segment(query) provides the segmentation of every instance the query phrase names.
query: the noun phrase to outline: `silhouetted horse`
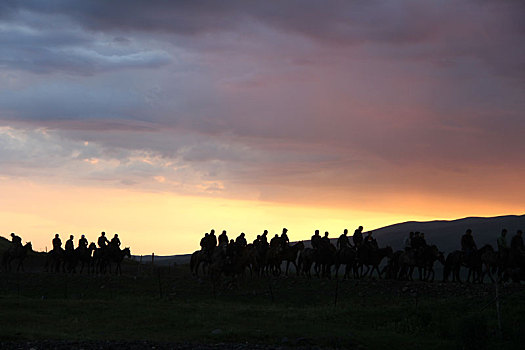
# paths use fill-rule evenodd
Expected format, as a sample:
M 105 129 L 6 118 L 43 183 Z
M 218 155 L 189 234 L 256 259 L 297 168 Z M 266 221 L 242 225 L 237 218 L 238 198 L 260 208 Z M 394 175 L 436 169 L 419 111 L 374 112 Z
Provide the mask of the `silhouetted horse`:
M 443 282 L 447 282 L 450 274 L 452 274 L 452 282 L 461 282 L 460 275 L 460 271 L 464 258 L 465 252 L 457 250 L 456 251 L 449 253 L 445 261 L 443 273 Z
M 18 260 L 16 268 L 17 272 L 21 270 L 24 271 L 23 262 L 30 251 L 32 251 L 32 246 L 31 242 L 27 242 L 25 245 L 16 247 L 12 246 L 4 252 L 2 259 L 2 264 L 5 271 L 11 271 L 11 264 L 14 260 Z
M 96 249 L 96 245 L 92 242 L 87 248 L 79 247 L 78 246 L 75 250 L 75 261 L 76 263 L 80 263 L 80 272 L 81 274 L 86 266 L 87 268 L 88 273 L 92 272 L 93 271 L 92 266 L 93 268 L 93 256 L 92 258 L 93 253 Z
M 285 275 L 288 275 L 289 265 L 291 263 L 292 263 L 297 273 L 298 276 L 299 274 L 299 270 L 296 262 L 299 252 L 303 250 L 304 248 L 304 244 L 302 241 L 298 242 L 292 246 L 286 247 L 281 251 L 281 261 L 286 261 L 286 266 Z
M 205 268 L 209 263 L 210 261 L 207 253 L 203 250 L 197 250 L 191 255 L 190 262 L 190 271 L 196 276 L 198 276 L 198 271 L 200 266 L 202 266 L 202 271 L 203 275 L 205 272 Z
M 47 255 L 45 266 L 45 270 L 49 272 L 62 272 L 60 271 L 65 272 L 65 265 L 64 260 L 65 254 L 64 250 L 62 248 L 58 249 L 54 249 L 48 252 Z
M 440 261 L 443 265 L 445 263 L 443 253 L 439 251 L 436 245 L 427 246 L 429 245 L 417 249 L 419 250 L 416 253 L 416 266 L 418 269 L 419 279 L 427 281 L 427 280 L 434 281 L 435 273 L 433 267 L 436 260 Z
M 129 246 L 124 249 L 112 249 L 110 250 L 109 259 L 109 263 L 115 263 L 115 274 L 122 274 L 121 265 L 122 262 L 125 257 L 131 258 L 131 254 Z M 111 273 L 111 264 L 109 269 Z
M 497 271 L 498 267 L 500 264 L 499 258 L 499 254 L 494 250 L 492 246 L 487 245 L 482 248 L 482 251 L 480 256 L 481 264 L 482 264 L 481 269 L 481 273 L 480 282 L 483 283 L 485 278 L 483 277 L 488 276 L 490 280 L 494 283 L 495 279 L 493 278 L 492 274 Z
M 117 247 L 111 247 L 107 246 L 103 248 L 99 248 L 95 249 L 93 256 L 93 262 L 95 266 L 95 272 L 104 274 L 107 272 L 111 273 L 111 264 L 114 263 L 116 264 L 115 270 L 115 274 L 122 274 L 121 269 L 121 263 L 126 256 L 131 258 L 130 248 L 121 249 Z
M 316 249 L 310 248 L 306 248 L 299 252 L 297 267 L 298 265 L 298 270 L 301 274 L 306 276 L 311 279 L 311 269 L 313 264 L 314 264 L 316 253 Z
M 471 253 L 470 257 L 464 258 L 463 263 L 468 269 L 467 282 L 469 282 L 472 275 L 472 282 L 478 282 L 483 283 L 483 275 L 482 271 L 483 267 L 483 262 L 482 257 L 487 255 L 485 253 L 494 252 L 494 250 L 491 245 L 487 244 L 481 248 Z M 490 276 L 492 280 L 492 276 Z
M 314 261 L 314 269 L 318 277 L 323 276 L 321 277 L 326 277 L 331 278 L 331 267 L 335 264 L 336 260 L 336 255 L 337 251 L 336 247 L 332 244 L 324 244 L 320 246 L 320 248 L 315 250 Z
M 345 247 L 337 251 L 335 261 L 335 277 L 338 278 L 338 270 L 341 265 L 345 265 L 345 272 L 343 278 L 344 279 L 348 278 L 350 271 L 353 271 L 354 278 L 358 278 L 357 261 L 357 251 L 352 247 Z
M 246 268 L 248 268 L 250 272 L 250 277 L 254 276 L 253 275 L 253 270 L 258 271 L 258 252 L 256 248 L 251 244 L 249 244 L 245 247 L 241 248 L 237 248 L 235 254 L 230 257 L 226 257 L 224 268 L 224 273 L 230 275 L 234 277 L 239 276 L 244 276 Z
M 281 271 L 282 256 L 282 248 L 279 244 L 279 246 L 270 247 L 266 253 L 266 259 L 265 273 L 268 274 L 270 273 L 276 276 L 280 275 Z
M 416 260 L 416 249 L 410 249 L 408 250 L 400 252 L 397 257 L 397 263 L 399 267 L 399 272 L 398 270 L 397 278 L 401 280 L 413 280 L 413 271 L 417 263 Z
M 383 268 L 382 273 L 383 274 L 385 279 L 398 279 L 401 271 L 401 257 L 407 252 L 400 250 L 393 253 L 392 257 L 389 258 L 386 266 Z
M 377 271 L 379 278 L 381 278 L 381 271 L 379 270 L 379 266 L 382 260 L 386 257 L 391 257 L 393 254 L 393 249 L 389 246 L 382 248 L 374 248 L 366 244 L 364 244 L 359 247 L 357 254 L 358 256 L 358 262 L 362 269 L 366 266 L 367 270 L 361 273 L 361 277 L 366 277 L 369 272 L 371 277 L 374 270 Z

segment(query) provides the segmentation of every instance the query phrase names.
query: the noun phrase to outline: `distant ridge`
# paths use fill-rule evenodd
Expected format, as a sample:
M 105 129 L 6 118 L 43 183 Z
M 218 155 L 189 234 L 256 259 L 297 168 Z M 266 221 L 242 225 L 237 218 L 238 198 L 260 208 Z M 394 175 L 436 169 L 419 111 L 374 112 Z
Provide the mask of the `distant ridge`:
M 469 228 L 473 230 L 474 238 L 479 248 L 486 244 L 496 245 L 496 239 L 504 228 L 509 231 L 508 236 L 509 241 L 518 229 L 525 230 L 525 215 L 506 215 L 508 216 L 486 217 L 469 217 L 453 220 L 437 220 L 425 222 L 411 221 L 390 225 L 373 231 L 381 246 L 385 245 L 389 245 L 396 249 L 402 249 L 404 240 L 411 231 L 417 231 L 424 232 L 427 243 L 437 245 L 439 249 L 448 252 L 455 250 L 460 248 L 460 239 L 462 234 Z

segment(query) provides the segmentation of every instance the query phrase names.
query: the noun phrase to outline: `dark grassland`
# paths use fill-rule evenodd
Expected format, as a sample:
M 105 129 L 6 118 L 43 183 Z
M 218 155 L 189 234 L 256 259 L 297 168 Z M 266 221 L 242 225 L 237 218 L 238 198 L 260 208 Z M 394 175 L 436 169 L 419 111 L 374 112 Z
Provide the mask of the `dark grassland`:
M 33 256 L 33 268 L 30 261 L 27 273 L 0 273 L 0 340 L 3 344 L 50 339 L 60 341 L 133 341 L 146 340 L 160 343 L 233 344 L 265 344 L 278 347 L 287 346 L 333 348 L 405 349 L 494 348 L 519 348 L 525 340 L 525 287 L 520 285 L 499 286 L 502 332 L 498 328 L 494 285 L 468 285 L 374 280 L 348 281 L 295 277 L 251 277 L 238 278 L 224 277 L 214 285 L 209 278 L 198 279 L 190 275 L 188 265 L 157 268 L 126 262 L 123 276 L 72 275 L 41 272 Z

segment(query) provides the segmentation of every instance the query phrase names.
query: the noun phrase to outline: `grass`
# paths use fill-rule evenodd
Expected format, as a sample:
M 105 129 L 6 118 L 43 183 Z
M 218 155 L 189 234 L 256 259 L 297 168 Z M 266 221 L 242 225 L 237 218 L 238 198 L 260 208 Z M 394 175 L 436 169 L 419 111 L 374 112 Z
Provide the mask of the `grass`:
M 343 281 L 296 278 L 246 278 L 234 282 L 225 278 L 220 285 L 214 285 L 207 279 L 196 279 L 190 275 L 187 265 L 153 270 L 128 263 L 123 276 L 98 276 L 39 273 L 0 273 L 0 340 L 62 339 L 67 340 L 150 340 L 164 342 L 190 342 L 201 343 L 238 342 L 280 344 L 287 339 L 289 344 L 311 344 L 334 347 L 382 349 L 387 346 L 392 349 L 418 348 L 435 349 L 466 348 L 480 338 L 475 329 L 486 329 L 482 345 L 504 348 L 515 348 L 523 342 L 525 293 L 521 286 L 502 297 L 503 337 L 498 337 L 495 309 L 491 300 L 490 287 L 479 286 L 480 293 L 470 295 L 440 294 L 440 286 L 435 284 L 433 293 L 420 292 L 417 296 L 401 290 L 405 283 L 384 281 Z M 414 288 L 423 289 L 423 285 L 413 284 Z

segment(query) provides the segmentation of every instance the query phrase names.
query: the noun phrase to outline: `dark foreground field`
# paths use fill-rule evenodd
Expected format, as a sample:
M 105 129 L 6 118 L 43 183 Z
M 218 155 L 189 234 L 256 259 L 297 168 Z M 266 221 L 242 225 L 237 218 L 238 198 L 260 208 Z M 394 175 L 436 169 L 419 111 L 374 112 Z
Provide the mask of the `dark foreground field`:
M 139 349 L 199 349 L 342 348 L 392 349 L 507 348 L 520 348 L 525 340 L 525 287 L 520 285 L 499 286 L 501 334 L 498 325 L 494 285 L 475 285 L 382 281 L 345 281 L 309 279 L 295 277 L 224 279 L 215 286 L 207 278 L 200 279 L 192 277 L 187 266 L 156 268 L 128 264 L 123 276 L 68 275 L 39 272 L 19 273 L 0 273 L 0 340 L 2 349 L 107 349 L 116 348 Z

